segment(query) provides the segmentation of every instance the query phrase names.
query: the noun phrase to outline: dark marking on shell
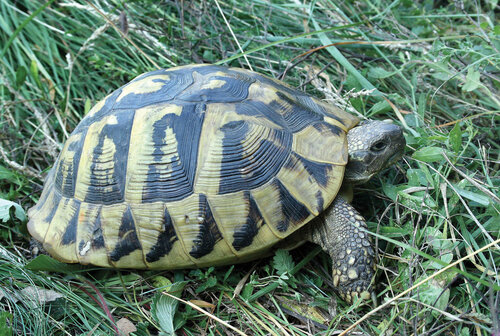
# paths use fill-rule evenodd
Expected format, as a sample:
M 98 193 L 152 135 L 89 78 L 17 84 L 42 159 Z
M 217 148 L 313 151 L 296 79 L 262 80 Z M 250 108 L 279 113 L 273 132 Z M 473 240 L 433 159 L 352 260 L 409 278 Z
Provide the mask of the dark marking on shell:
M 322 195 L 321 191 L 318 190 L 315 195 L 317 202 L 317 206 L 318 204 L 317 210 L 319 213 L 323 211 L 325 209 L 324 206 L 324 199 Z
M 199 203 L 200 208 L 199 213 L 201 215 L 200 219 L 196 218 L 190 218 L 191 221 L 195 221 L 195 223 L 190 223 L 190 225 L 198 226 L 199 230 L 197 237 L 193 241 L 193 246 L 189 254 L 195 258 L 200 258 L 212 252 L 216 243 L 222 239 L 222 235 L 218 228 L 205 195 L 200 194 Z
M 137 233 L 135 227 L 135 223 L 133 218 L 132 213 L 128 206 L 122 218 L 121 224 L 119 228 L 118 235 L 120 240 L 117 243 L 114 249 L 110 254 L 110 259 L 115 262 L 120 260 L 123 257 L 127 255 L 136 250 L 141 249 L 141 245 L 138 239 Z
M 325 163 L 315 162 L 307 159 L 299 155 L 294 153 L 293 155 L 297 157 L 301 162 L 304 166 L 307 172 L 315 179 L 317 183 L 325 188 L 329 181 L 328 173 L 331 172 L 332 168 L 333 168 L 331 164 Z
M 295 133 L 303 129 L 312 123 L 323 120 L 324 112 L 322 108 L 311 100 L 306 100 L 304 99 L 300 100 L 295 97 L 295 100 L 290 98 L 278 90 L 277 95 L 285 104 L 277 102 L 272 102 L 270 105 L 271 110 L 276 111 L 281 111 L 284 119 L 290 131 Z
M 146 184 L 143 190 L 142 200 L 147 203 L 159 201 L 168 202 L 183 199 L 193 193 L 193 186 L 197 165 L 197 159 L 200 136 L 204 118 L 204 114 L 195 112 L 199 107 L 195 104 L 189 104 L 184 106 L 180 115 L 168 114 L 153 124 L 154 163 L 150 164 L 146 179 Z M 171 128 L 176 139 L 177 143 L 177 151 L 175 156 L 171 156 L 171 153 L 164 153 L 163 148 L 168 145 L 165 140 L 166 128 Z
M 58 160 L 57 168 L 57 172 L 55 174 L 55 179 L 54 184 L 57 190 L 61 192 L 64 197 L 72 198 L 74 195 L 76 183 L 76 179 L 78 174 L 78 168 L 81 156 L 83 145 L 85 138 L 86 130 L 83 130 L 79 140 L 75 142 L 73 142 L 67 147 L 66 152 L 62 153 L 62 154 Z M 74 152 L 72 160 L 68 160 L 62 155 L 67 155 L 67 152 Z M 66 170 L 66 177 L 64 177 L 64 170 Z M 73 133 L 72 136 L 76 136 L 78 133 Z
M 250 246 L 252 243 L 254 238 L 257 234 L 260 227 L 265 223 L 263 218 L 259 210 L 255 201 L 249 192 L 245 192 L 244 196 L 249 205 L 249 214 L 248 212 L 246 223 L 239 227 L 235 229 L 233 236 L 233 241 L 232 246 L 238 251 L 245 247 Z
M 123 201 L 126 179 L 126 171 L 131 131 L 135 113 L 133 110 L 121 110 L 114 113 L 117 119 L 117 123 L 113 124 L 106 124 L 102 129 L 99 135 L 99 141 L 92 154 L 92 163 L 90 167 L 90 179 L 88 189 L 85 196 L 84 202 L 98 204 L 115 204 Z M 113 159 L 113 167 L 111 172 L 107 161 L 101 161 L 102 156 L 105 152 L 104 142 L 106 138 L 111 140 L 115 147 L 115 151 Z
M 318 122 L 313 124 L 313 127 L 319 131 L 328 135 L 335 134 L 333 135 L 339 136 L 344 132 L 342 129 L 337 126 L 329 124 L 325 122 Z
M 83 239 L 81 240 L 80 241 L 78 245 L 78 251 L 81 252 L 85 246 L 85 244 L 86 244 L 84 240 Z
M 101 215 L 100 211 L 98 215 L 96 218 L 92 234 L 92 239 L 91 244 L 92 248 L 97 249 L 104 248 L 105 244 L 101 225 Z
M 61 201 L 61 196 L 57 190 L 53 190 L 53 196 L 52 200 L 51 209 L 49 213 L 45 219 L 44 218 L 44 222 L 51 223 L 52 220 L 58 208 Z
M 286 232 L 291 224 L 293 225 L 299 223 L 303 222 L 310 214 L 310 213 L 306 206 L 293 197 L 291 194 L 280 181 L 276 179 L 274 183 L 277 187 L 279 191 L 280 197 L 279 204 L 281 204 L 282 210 L 285 220 L 279 222 L 276 227 L 278 231 L 282 232 Z
M 267 104 L 261 101 L 253 100 L 245 100 L 235 106 L 236 112 L 241 115 L 251 116 L 257 118 L 256 123 L 258 123 L 261 118 L 265 124 L 266 121 L 270 121 L 284 129 L 288 129 L 288 125 L 282 115 L 272 108 L 270 104 Z M 275 102 L 274 105 L 278 105 Z
M 220 129 L 224 132 L 224 137 L 222 142 L 223 150 L 220 173 L 219 190 L 219 194 L 224 194 L 236 192 L 244 190 L 252 190 L 270 181 L 279 171 L 286 162 L 289 156 L 293 139 L 292 134 L 284 130 L 272 130 L 269 138 L 260 138 L 257 146 L 247 143 L 251 125 L 239 123 L 237 128 L 224 126 Z M 256 140 L 254 136 L 252 141 Z M 253 148 L 252 152 L 249 151 Z
M 73 200 L 74 203 L 76 203 L 76 207 L 75 211 L 68 224 L 62 237 L 61 242 L 62 245 L 68 245 L 74 243 L 75 243 L 77 234 L 77 228 L 79 215 L 80 203 L 79 201 Z M 67 207 L 67 204 L 72 201 L 70 199 L 66 199 L 65 204 Z
M 173 246 L 174 242 L 178 240 L 172 220 L 167 210 L 165 208 L 163 219 L 163 223 L 162 230 L 158 236 L 156 244 L 152 248 L 146 255 L 146 261 L 151 263 L 157 261 L 162 257 L 169 254 Z

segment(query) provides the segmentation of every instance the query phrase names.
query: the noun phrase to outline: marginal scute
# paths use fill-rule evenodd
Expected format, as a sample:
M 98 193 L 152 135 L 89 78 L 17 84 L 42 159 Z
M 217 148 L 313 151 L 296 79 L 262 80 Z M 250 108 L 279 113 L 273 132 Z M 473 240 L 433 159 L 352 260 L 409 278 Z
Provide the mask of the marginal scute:
M 126 268 L 135 265 L 135 268 L 146 268 L 140 241 L 136 227 L 136 222 L 129 206 L 125 203 L 120 204 L 104 205 L 101 211 L 101 226 L 111 266 L 119 268 Z
M 161 230 L 158 236 L 155 244 L 154 244 L 146 255 L 146 262 L 151 263 L 157 261 L 161 258 L 169 254 L 173 247 L 173 245 L 178 239 L 172 221 L 169 214 L 165 208 L 162 218 Z M 142 235 L 144 240 L 147 238 Z
M 222 234 L 219 225 L 214 219 L 210 203 L 205 195 L 193 194 L 182 200 L 167 203 L 167 209 L 175 227 L 177 236 L 184 249 L 185 257 L 181 262 L 174 264 L 174 268 L 181 268 L 187 266 L 196 266 L 200 267 L 204 266 L 211 265 L 211 261 L 234 256 L 226 240 L 222 238 Z
M 198 223 L 199 231 L 196 237 L 193 241 L 193 245 L 190 252 L 189 252 L 191 256 L 198 259 L 210 253 L 214 249 L 215 245 L 222 237 L 212 213 L 212 211 L 208 203 L 205 195 L 201 194 L 199 201 L 199 216 L 192 219 Z
M 147 268 L 155 269 L 160 268 L 162 264 L 185 264 L 187 259 L 189 263 L 189 258 L 183 246 L 172 216 L 166 207 L 164 202 L 155 202 L 151 203 L 144 203 L 132 204 L 131 208 L 135 223 L 136 230 L 141 244 L 143 257 Z
M 75 203 L 74 212 L 70 219 L 69 220 L 67 226 L 61 239 L 61 244 L 64 245 L 70 245 L 75 243 L 77 234 L 77 230 L 79 215 L 80 208 L 81 202 L 76 201 Z M 67 202 L 71 199 L 66 199 L 66 203 Z
M 233 240 L 232 245 L 237 252 L 243 248 L 251 245 L 261 226 L 266 224 L 259 210 L 255 201 L 249 192 L 244 192 L 244 196 L 245 202 L 248 207 L 248 211 L 245 219 L 243 224 L 234 229 Z
M 313 217 L 308 208 L 294 197 L 278 179 L 274 179 L 271 183 L 251 191 L 251 193 L 266 222 L 277 237 L 283 238 L 287 236 Z
M 109 258 L 105 243 L 105 239 L 103 235 L 101 211 L 102 205 L 91 204 L 83 202 L 80 207 L 80 212 L 77 230 L 78 253 L 77 254 L 79 262 L 83 264 L 93 264 L 97 265 L 105 263 L 109 263 Z
M 80 206 L 80 202 L 73 198 L 67 198 L 61 197 L 59 203 L 55 206 L 56 210 L 52 215 L 52 217 L 46 219 L 50 223 L 47 229 L 43 242 L 43 246 L 48 253 L 57 255 L 60 260 L 67 261 L 77 260 L 76 251 L 77 249 L 75 244 L 76 240 L 76 217 L 77 219 Z
M 323 210 L 326 204 L 330 204 L 337 193 L 341 178 L 343 174 L 344 166 L 340 166 L 326 163 L 316 163 L 306 159 L 292 152 L 287 163 L 276 176 L 292 197 L 307 207 L 308 211 L 316 216 Z
M 110 258 L 112 262 L 118 261 L 136 250 L 141 249 L 141 245 L 139 241 L 135 225 L 135 221 L 132 215 L 131 211 L 129 207 L 127 207 L 123 216 L 121 220 L 121 224 L 118 230 L 118 236 L 119 240 L 110 254 Z
M 32 219 L 36 217 L 37 221 L 30 220 L 27 225 L 30 234 L 37 240 L 43 243 L 51 221 L 59 204 L 61 196 L 59 192 L 55 192 L 55 188 L 53 182 L 54 170 L 51 170 L 47 178 L 48 185 L 43 191 L 38 203 L 33 207 L 28 210 L 28 216 Z

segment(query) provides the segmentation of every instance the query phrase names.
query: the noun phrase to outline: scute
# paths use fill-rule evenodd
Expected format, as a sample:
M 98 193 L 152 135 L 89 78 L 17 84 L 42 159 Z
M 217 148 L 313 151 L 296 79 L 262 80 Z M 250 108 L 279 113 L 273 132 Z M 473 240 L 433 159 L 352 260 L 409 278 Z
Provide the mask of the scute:
M 357 124 L 357 119 L 339 109 L 323 103 L 278 81 L 247 70 L 209 65 L 191 65 L 143 74 L 97 103 L 71 134 L 47 180 L 38 204 L 29 210 L 28 230 L 54 256 L 63 261 L 112 267 L 168 269 L 226 264 L 250 260 L 271 249 L 274 244 L 296 230 L 316 216 L 332 202 L 340 187 L 347 158 L 346 132 Z

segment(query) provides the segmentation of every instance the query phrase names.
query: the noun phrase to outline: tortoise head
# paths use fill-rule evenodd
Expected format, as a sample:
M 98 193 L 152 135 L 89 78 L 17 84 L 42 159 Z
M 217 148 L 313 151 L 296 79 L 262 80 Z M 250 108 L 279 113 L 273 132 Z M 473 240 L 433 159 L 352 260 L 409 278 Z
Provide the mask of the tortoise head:
M 348 143 L 348 163 L 346 167 L 345 178 L 348 182 L 355 184 L 363 183 L 367 181 L 378 172 L 399 160 L 402 156 L 406 143 L 403 134 L 402 128 L 389 122 L 368 120 L 363 122 L 349 131 L 347 135 Z

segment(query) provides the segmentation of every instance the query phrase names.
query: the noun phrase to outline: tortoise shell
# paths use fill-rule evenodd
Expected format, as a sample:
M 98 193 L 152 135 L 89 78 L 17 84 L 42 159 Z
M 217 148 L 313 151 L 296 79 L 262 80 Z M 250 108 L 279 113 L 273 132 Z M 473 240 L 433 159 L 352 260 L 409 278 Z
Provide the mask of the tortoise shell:
M 321 102 L 278 81 L 247 70 L 209 65 L 191 65 L 143 74 L 97 103 L 69 136 L 59 157 L 47 178 L 39 202 L 29 210 L 29 232 L 49 253 L 61 261 L 120 268 L 143 268 L 168 269 L 236 263 L 258 257 L 323 211 L 334 199 L 341 185 L 347 158 L 346 132 L 357 124 L 357 119 L 336 107 Z

